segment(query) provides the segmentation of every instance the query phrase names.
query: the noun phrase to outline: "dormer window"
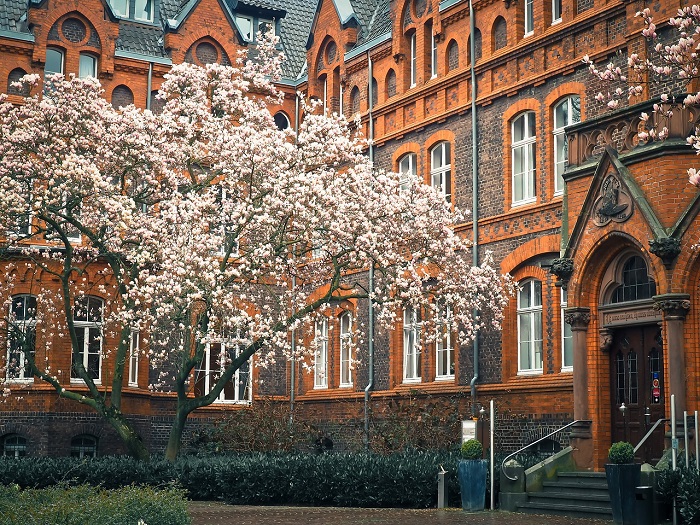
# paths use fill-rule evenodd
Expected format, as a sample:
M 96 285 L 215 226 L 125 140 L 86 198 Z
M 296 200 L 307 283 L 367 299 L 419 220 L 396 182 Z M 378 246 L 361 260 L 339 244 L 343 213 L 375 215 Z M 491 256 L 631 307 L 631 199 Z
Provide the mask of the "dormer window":
M 110 3 L 114 12 L 116 16 L 124 17 L 128 17 L 128 0 L 111 0 Z
M 134 20 L 146 22 L 153 22 L 155 13 L 155 0 L 136 0 L 131 4 L 130 0 L 110 0 L 110 4 L 115 15 L 124 18 L 133 18 Z M 130 13 L 130 4 L 133 5 L 133 13 Z
M 276 34 L 275 24 L 273 20 L 250 15 L 246 15 L 238 14 L 234 19 L 242 37 L 247 42 L 255 42 L 257 38 L 257 34 L 267 32 L 271 27 L 273 31 Z

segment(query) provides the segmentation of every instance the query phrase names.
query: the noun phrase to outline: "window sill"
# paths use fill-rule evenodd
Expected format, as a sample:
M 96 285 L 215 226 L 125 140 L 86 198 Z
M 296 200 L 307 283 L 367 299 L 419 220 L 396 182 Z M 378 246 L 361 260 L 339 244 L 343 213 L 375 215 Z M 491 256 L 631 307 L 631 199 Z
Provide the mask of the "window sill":
M 313 389 L 316 390 L 327 390 L 328 388 L 328 386 L 326 385 L 314 385 Z
M 14 384 L 15 385 L 25 385 L 34 383 L 34 379 L 32 378 L 6 378 L 6 384 L 10 385 Z
M 404 378 L 403 380 L 403 384 L 417 384 L 422 382 L 422 380 L 419 376 L 418 378 Z
M 70 378 L 70 384 L 81 385 L 85 385 L 85 381 L 79 378 Z M 93 383 L 96 385 L 101 385 L 101 379 L 93 379 Z
M 535 369 L 531 370 L 522 370 L 518 371 L 517 375 L 526 377 L 529 376 L 539 376 L 543 375 L 543 370 L 541 369 Z
M 564 373 L 573 373 L 573 366 L 565 366 L 561 368 L 561 372 Z
M 533 204 L 537 202 L 536 196 L 532 198 L 529 198 L 524 200 L 518 201 L 514 201 L 511 203 L 511 207 L 514 208 L 525 206 L 529 204 Z
M 453 373 L 452 375 L 437 376 L 435 377 L 435 381 L 453 381 L 455 377 Z
M 562 19 L 560 18 L 553 20 L 551 24 L 553 26 L 561 23 L 562 21 Z
M 341 383 L 339 386 L 339 388 L 351 388 L 355 385 L 352 383 Z

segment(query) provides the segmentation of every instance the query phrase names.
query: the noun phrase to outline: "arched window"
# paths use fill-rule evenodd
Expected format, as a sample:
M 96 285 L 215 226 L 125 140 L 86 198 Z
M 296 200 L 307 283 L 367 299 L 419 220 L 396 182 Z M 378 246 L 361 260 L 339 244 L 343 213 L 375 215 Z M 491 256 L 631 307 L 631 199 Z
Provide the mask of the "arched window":
M 288 117 L 283 111 L 278 111 L 274 116 L 274 121 L 279 130 L 283 130 L 288 129 L 291 125 Z
M 543 367 L 542 338 L 542 282 L 533 278 L 519 283 L 517 298 L 517 315 L 519 350 L 518 355 L 518 369 L 520 373 L 541 372 Z
M 79 71 L 78 76 L 81 78 L 93 77 L 97 78 L 97 58 L 91 54 L 85 53 L 80 53 L 79 58 Z
M 527 203 L 535 201 L 535 172 L 536 166 L 535 153 L 536 149 L 535 114 L 532 110 L 519 115 L 512 123 L 512 201 L 514 205 Z
M 63 74 L 64 70 L 64 55 L 63 51 L 56 48 L 46 48 L 46 60 L 44 68 L 45 89 L 50 88 L 50 84 L 46 82 L 46 78 L 55 74 Z
M 416 38 L 416 34 L 414 30 L 413 32 L 407 35 L 409 47 L 410 60 L 409 61 L 409 87 L 415 87 L 417 80 L 417 59 Z
M 474 37 L 474 43 L 475 51 L 474 49 L 475 57 L 475 62 L 482 58 L 482 38 L 480 30 L 477 28 L 475 28 Z M 471 36 L 470 36 L 467 44 L 468 62 L 471 63 Z
M 656 295 L 656 288 L 655 281 L 649 276 L 646 264 L 643 258 L 635 255 L 629 258 L 625 263 L 622 270 L 622 282 L 613 292 L 611 299 L 611 303 L 617 303 L 649 299 Z
M 33 359 L 35 352 L 37 299 L 35 295 L 21 294 L 12 297 L 8 327 L 8 338 L 6 375 L 8 380 L 15 381 L 29 381 L 33 379 L 32 369 L 27 359 Z
M 451 158 L 450 143 L 446 142 L 441 142 L 434 147 L 431 151 L 431 186 L 444 196 L 449 203 L 451 200 Z
M 391 69 L 387 72 L 385 83 L 386 81 L 386 99 L 390 98 L 396 95 L 396 75 L 395 70 Z
M 132 90 L 127 86 L 122 84 L 115 87 L 112 93 L 112 101 L 111 99 L 112 106 L 116 109 L 122 108 L 134 103 L 134 96 Z
M 328 388 L 328 320 L 324 318 L 315 323 L 315 348 L 314 371 L 314 388 Z
M 17 434 L 8 434 L 2 438 L 2 455 L 5 457 L 12 457 L 17 458 L 26 456 L 27 452 L 27 439 Z
M 566 289 L 562 287 L 560 294 L 560 313 L 562 332 L 562 371 L 569 371 L 573 370 L 573 335 L 571 327 L 564 319 L 566 309 L 568 305 L 568 293 Z
M 408 189 L 409 181 L 417 176 L 417 166 L 416 168 L 417 157 L 415 153 L 408 153 L 399 158 L 398 171 L 400 175 L 401 185 L 401 189 Z
M 341 315 L 339 320 L 340 326 L 340 387 L 350 387 L 353 385 L 352 374 L 352 316 L 350 312 L 346 312 Z
M 494 51 L 507 47 L 507 25 L 506 20 L 500 16 L 496 18 L 493 27 L 493 41 Z
M 71 381 L 81 381 L 82 379 L 78 371 L 82 365 L 90 378 L 96 382 L 101 381 L 101 369 L 103 338 L 102 330 L 103 326 L 104 304 L 103 300 L 94 296 L 85 296 L 76 299 L 74 307 L 74 326 L 79 352 L 72 355 L 73 363 L 71 369 Z
M 97 437 L 87 434 L 83 434 L 74 437 L 71 441 L 71 457 L 82 458 L 88 457 L 93 458 L 97 456 Z
M 403 313 L 403 382 L 420 382 L 421 378 L 421 360 L 420 337 L 421 323 L 416 309 L 408 306 Z
M 158 97 L 158 90 L 154 90 L 150 92 L 149 103 L 149 109 L 155 114 L 161 114 L 165 105 L 166 101 L 163 99 Z
M 24 84 L 19 87 L 13 84 L 20 81 L 26 74 L 24 70 L 20 68 L 15 68 L 8 74 L 7 93 L 10 95 L 16 95 L 26 97 L 30 95 L 30 89 L 28 85 Z
M 358 86 L 354 86 L 351 91 L 350 98 L 351 103 L 352 115 L 355 115 L 360 112 L 360 94 Z
M 376 106 L 378 102 L 378 83 L 376 79 L 377 78 L 372 78 L 372 99 L 371 97 L 372 103 L 372 107 Z
M 568 146 L 564 130 L 566 126 L 580 122 L 580 97 L 577 95 L 567 97 L 558 103 L 554 109 L 554 122 L 553 126 L 554 144 L 554 186 L 555 193 L 559 193 L 563 192 L 564 186 L 563 174 L 566 168 L 568 157 Z
M 459 67 L 459 48 L 457 43 L 455 40 L 451 40 L 447 47 L 447 70 L 451 71 Z

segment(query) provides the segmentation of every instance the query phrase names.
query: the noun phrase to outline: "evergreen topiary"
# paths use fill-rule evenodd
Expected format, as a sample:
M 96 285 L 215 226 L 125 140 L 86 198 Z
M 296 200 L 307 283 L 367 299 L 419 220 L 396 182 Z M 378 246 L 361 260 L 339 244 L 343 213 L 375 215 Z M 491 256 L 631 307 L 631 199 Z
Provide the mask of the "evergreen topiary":
M 483 453 L 483 447 L 481 443 L 476 439 L 469 439 L 462 444 L 460 452 L 463 459 L 470 460 L 482 459 Z
M 617 442 L 612 445 L 609 450 L 609 458 L 612 464 L 626 464 L 633 463 L 634 459 L 634 447 L 628 442 L 620 441 L 622 442 Z

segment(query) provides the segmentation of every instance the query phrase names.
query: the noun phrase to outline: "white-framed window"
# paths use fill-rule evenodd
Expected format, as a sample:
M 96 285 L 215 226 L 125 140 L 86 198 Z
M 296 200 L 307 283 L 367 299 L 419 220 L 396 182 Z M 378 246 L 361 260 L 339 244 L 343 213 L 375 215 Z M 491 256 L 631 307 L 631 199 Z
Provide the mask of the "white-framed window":
M 90 54 L 84 53 L 80 53 L 79 58 L 79 72 L 78 74 L 79 78 L 97 77 L 97 58 Z
M 542 341 L 542 282 L 536 279 L 529 279 L 519 283 L 517 298 L 517 316 L 519 348 L 518 353 L 518 370 L 520 374 L 541 373 L 543 366 Z
M 420 339 L 421 323 L 416 309 L 408 306 L 403 312 L 403 382 L 421 382 L 421 356 Z
M 253 31 L 253 18 L 249 16 L 240 15 L 236 15 L 235 20 L 237 26 L 241 33 L 242 38 L 247 41 L 252 41 L 254 36 Z
M 436 380 L 454 379 L 454 355 L 452 343 L 451 322 L 452 324 L 452 310 L 448 307 L 441 307 L 439 313 L 440 317 L 436 323 L 436 341 L 435 345 L 436 353 Z
M 17 434 L 8 434 L 2 438 L 2 456 L 17 458 L 26 456 L 27 452 L 27 439 Z
M 195 376 L 194 393 L 196 397 L 207 395 L 215 386 L 228 365 L 235 358 L 246 348 L 250 342 L 239 333 L 237 338 L 223 338 L 206 344 L 204 353 L 201 363 L 195 369 Z M 252 399 L 252 383 L 251 364 L 252 358 L 250 358 L 235 371 L 230 381 L 225 384 L 216 401 L 218 403 L 250 403 Z
M 556 24 L 561 22 L 562 18 L 562 0 L 552 0 L 552 25 Z
M 437 77 L 438 73 L 438 56 L 437 39 L 435 35 L 431 29 L 431 78 Z
M 328 77 L 324 76 L 322 81 L 323 83 L 323 108 L 324 114 L 328 114 Z
M 273 34 L 276 34 L 276 27 L 274 21 L 270 19 L 262 18 L 241 14 L 237 14 L 235 17 L 235 22 L 241 34 L 242 38 L 248 42 L 253 42 L 257 40 L 258 33 L 264 33 L 268 31 L 272 28 Z
M 410 87 L 415 87 L 416 85 L 417 64 L 416 41 L 416 34 L 414 31 L 409 37 L 410 59 Z
M 512 204 L 516 205 L 534 202 L 536 198 L 535 193 L 536 147 L 535 114 L 532 110 L 521 114 L 515 118 L 512 124 Z
M 449 142 L 439 142 L 431 151 L 431 186 L 444 196 L 447 202 L 451 202 L 451 154 Z
M 78 346 L 78 353 L 72 353 L 71 381 L 82 381 L 77 372 L 79 364 L 83 366 L 92 380 L 96 383 L 101 382 L 101 368 L 103 337 L 102 331 L 103 327 L 104 303 L 102 299 L 94 296 L 86 296 L 75 299 L 74 311 L 73 315 L 75 332 Z
M 110 0 L 110 4 L 116 16 L 124 17 L 128 17 L 129 13 L 129 9 L 128 0 Z
M 26 365 L 28 356 L 34 357 L 36 340 L 36 320 L 37 298 L 29 293 L 12 296 L 10 308 L 7 337 L 8 341 L 6 369 L 6 378 L 10 381 L 33 381 L 33 376 L 30 367 Z
M 128 382 L 129 386 L 138 387 L 138 377 L 139 351 L 140 335 L 138 330 L 132 329 L 130 336 L 129 361 L 129 369 Z
M 155 0 L 135 0 L 134 9 L 134 19 L 142 21 L 152 22 L 154 18 L 154 8 Z
M 339 86 L 339 114 L 340 116 L 344 116 L 344 88 L 342 83 L 340 83 Z
M 91 435 L 83 434 L 74 437 L 71 441 L 71 457 L 80 458 L 93 457 L 97 457 L 97 438 Z
M 564 316 L 568 300 L 568 294 L 566 289 L 562 288 L 561 287 L 560 312 L 562 331 L 562 371 L 573 371 L 573 336 L 571 326 L 564 320 Z
M 328 388 L 328 320 L 324 318 L 315 323 L 315 342 L 314 365 L 314 388 Z
M 534 29 L 534 21 L 533 4 L 533 0 L 524 0 L 524 36 L 527 36 L 533 33 Z
M 64 74 L 64 67 L 65 59 L 64 52 L 60 49 L 48 47 L 46 50 L 46 60 L 44 68 L 44 93 L 50 93 L 51 89 L 51 82 L 46 80 L 49 76 L 56 74 Z
M 565 132 L 564 131 L 566 126 L 580 122 L 580 97 L 577 95 L 567 97 L 557 104 L 554 109 L 554 123 L 553 127 L 554 143 L 554 190 L 555 194 L 562 194 L 564 187 L 563 174 L 566 168 L 568 160 L 568 145 Z
M 340 387 L 350 387 L 353 385 L 352 374 L 352 313 L 346 312 L 341 315 L 339 320 L 340 328 Z
M 398 169 L 400 179 L 401 189 L 406 190 L 409 186 L 409 182 L 417 176 L 417 155 L 414 153 L 408 153 L 399 158 Z

